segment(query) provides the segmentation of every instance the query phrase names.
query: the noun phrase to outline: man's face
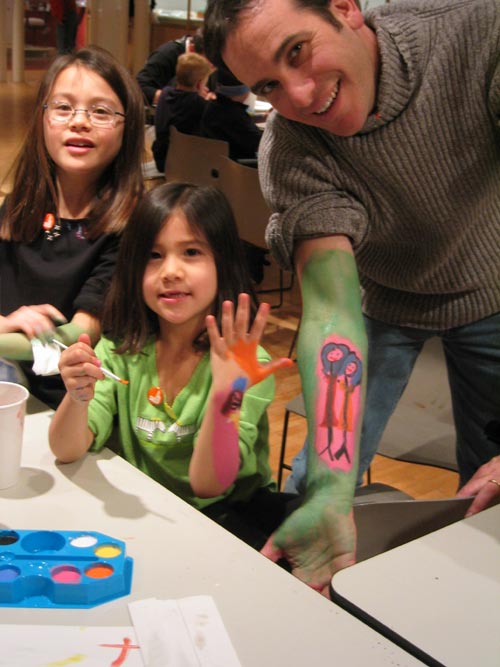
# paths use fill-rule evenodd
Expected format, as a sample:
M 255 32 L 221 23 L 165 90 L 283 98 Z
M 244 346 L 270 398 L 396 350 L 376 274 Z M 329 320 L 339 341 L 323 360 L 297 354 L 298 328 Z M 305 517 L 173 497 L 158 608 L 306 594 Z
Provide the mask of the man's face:
M 331 0 L 330 9 L 342 27 L 338 29 L 322 17 L 308 9 L 298 9 L 292 0 L 264 0 L 243 14 L 239 25 L 229 36 L 222 55 L 225 62 L 238 79 L 250 86 L 253 92 L 266 98 L 279 113 L 288 119 L 321 128 L 340 136 L 352 136 L 362 128 L 375 103 L 378 52 L 375 33 L 364 24 L 363 18 L 354 0 Z

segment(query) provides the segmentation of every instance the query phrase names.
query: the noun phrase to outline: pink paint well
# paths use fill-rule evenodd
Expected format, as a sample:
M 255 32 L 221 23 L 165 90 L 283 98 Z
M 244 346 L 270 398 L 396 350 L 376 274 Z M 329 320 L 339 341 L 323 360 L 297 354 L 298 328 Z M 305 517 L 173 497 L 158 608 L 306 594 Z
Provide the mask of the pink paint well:
M 76 584 L 80 583 L 81 579 L 81 572 L 76 568 L 72 566 L 66 565 L 68 566 L 59 566 L 53 569 L 51 573 L 52 578 L 56 583 L 71 584 Z

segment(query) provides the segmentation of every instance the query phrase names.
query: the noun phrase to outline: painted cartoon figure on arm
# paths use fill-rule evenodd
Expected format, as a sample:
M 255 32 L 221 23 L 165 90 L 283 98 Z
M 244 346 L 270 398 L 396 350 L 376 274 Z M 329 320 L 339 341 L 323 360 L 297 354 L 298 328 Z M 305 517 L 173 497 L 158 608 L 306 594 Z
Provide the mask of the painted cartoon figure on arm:
M 104 334 L 94 351 L 86 334 L 61 354 L 60 371 L 68 391 L 52 420 L 49 435 L 51 449 L 61 462 L 70 462 L 107 444 L 117 417 L 122 456 L 145 473 L 203 512 L 226 501 L 230 510 L 236 501 L 247 508 L 264 491 L 272 502 L 283 500 L 275 491 L 269 461 L 267 406 L 274 396 L 274 370 L 293 364 L 289 359 L 272 360 L 260 345 L 270 308 L 268 304 L 257 305 L 233 215 L 226 198 L 216 189 L 172 182 L 155 188 L 139 201 L 123 237 L 102 325 Z M 106 380 L 103 368 L 129 383 Z M 258 547 L 267 539 L 267 531 Z M 276 526 L 284 519 L 279 515 Z
M 352 463 L 355 443 L 354 438 L 355 419 L 359 413 L 360 403 L 362 371 L 362 364 L 357 353 L 350 351 L 344 361 L 344 365 L 342 371 L 342 375 L 339 379 L 339 388 L 341 391 L 337 393 L 339 400 L 334 420 L 334 425 L 337 430 L 341 431 L 342 435 L 342 441 L 341 446 L 334 452 L 334 457 L 341 465 L 350 467 Z
M 349 348 L 345 345 L 331 342 L 326 344 L 321 352 L 321 367 L 319 371 L 320 380 L 323 376 L 327 379 L 326 396 L 319 401 L 324 400 L 325 408 L 324 415 L 324 419 L 321 425 L 326 427 L 327 431 L 327 445 L 322 449 L 319 448 L 320 444 L 318 440 L 318 453 L 321 458 L 326 451 L 331 461 L 335 460 L 331 450 L 333 442 L 334 411 L 336 388 L 338 378 L 343 367 L 345 357 Z

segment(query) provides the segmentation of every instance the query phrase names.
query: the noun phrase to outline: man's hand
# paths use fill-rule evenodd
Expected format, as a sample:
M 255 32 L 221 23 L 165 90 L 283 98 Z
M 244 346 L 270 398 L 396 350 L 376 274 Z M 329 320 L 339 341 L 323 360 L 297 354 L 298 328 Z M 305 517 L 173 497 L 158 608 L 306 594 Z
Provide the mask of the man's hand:
M 329 597 L 330 580 L 335 572 L 355 563 L 355 553 L 356 535 L 352 512 L 348 514 L 341 514 L 336 511 L 332 494 L 321 492 L 307 499 L 301 507 L 292 514 L 268 540 L 260 552 L 275 563 L 281 558 L 286 558 L 292 566 L 292 574 L 316 590 Z
M 480 467 L 469 481 L 458 491 L 457 496 L 459 497 L 476 496 L 468 511 L 466 517 L 473 515 L 500 501 L 500 456 L 496 456 Z

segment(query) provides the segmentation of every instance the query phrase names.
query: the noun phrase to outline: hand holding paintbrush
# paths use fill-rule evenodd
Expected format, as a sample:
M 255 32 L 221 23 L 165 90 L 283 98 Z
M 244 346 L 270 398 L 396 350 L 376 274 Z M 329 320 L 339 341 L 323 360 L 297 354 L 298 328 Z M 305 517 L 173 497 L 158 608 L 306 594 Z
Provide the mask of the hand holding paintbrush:
M 64 350 L 72 349 L 72 354 L 70 358 L 61 358 L 60 369 L 62 378 L 66 386 L 68 393 L 75 399 L 79 401 L 89 401 L 93 396 L 93 389 L 95 382 L 99 379 L 98 374 L 101 373 L 107 377 L 128 386 L 128 381 L 121 378 L 107 369 L 100 366 L 100 362 L 96 356 L 94 351 L 90 345 L 90 339 L 87 334 L 82 334 L 77 343 L 69 347 L 56 338 L 52 338 L 52 343 Z

